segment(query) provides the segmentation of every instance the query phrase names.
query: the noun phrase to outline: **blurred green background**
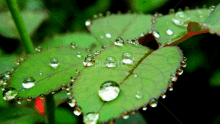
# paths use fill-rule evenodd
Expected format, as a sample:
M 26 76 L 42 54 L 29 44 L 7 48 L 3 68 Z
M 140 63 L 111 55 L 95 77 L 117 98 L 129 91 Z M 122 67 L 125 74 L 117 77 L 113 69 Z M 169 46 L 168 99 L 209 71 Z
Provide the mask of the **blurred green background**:
M 187 66 L 184 70 L 183 74 L 174 85 L 174 91 L 167 93 L 167 97 L 165 100 L 159 99 L 162 103 L 159 103 L 157 108 L 150 108 L 146 111 L 139 111 L 144 117 L 138 116 L 139 123 L 147 123 L 151 124 L 158 123 L 203 123 L 216 124 L 220 123 L 220 103 L 218 99 L 220 91 L 220 58 L 220 52 L 219 48 L 216 44 L 220 41 L 220 37 L 212 34 L 202 34 L 191 38 L 179 45 L 187 59 Z M 89 33 L 85 26 L 85 21 L 88 19 L 93 19 L 97 15 L 108 12 L 115 13 L 119 11 L 125 13 L 129 11 L 134 12 L 142 12 L 146 14 L 153 14 L 156 12 L 162 13 L 164 15 L 168 14 L 169 9 L 173 8 L 177 11 L 179 8 L 183 9 L 187 6 L 192 9 L 198 7 L 200 8 L 204 5 L 209 6 L 218 4 L 217 0 L 183 0 L 112 0 L 92 0 L 88 1 L 76 0 L 67 0 L 63 1 L 57 0 L 18 0 L 19 8 L 23 11 L 29 12 L 29 14 L 23 14 L 24 21 L 30 18 L 34 19 L 26 25 L 35 46 L 39 45 L 52 37 L 67 33 L 78 32 L 85 32 Z M 16 65 L 14 63 L 18 57 L 22 56 L 22 48 L 17 36 L 15 29 L 13 29 L 13 22 L 9 21 L 10 15 L 5 0 L 0 0 L 0 69 L 1 67 L 0 73 L 3 73 Z M 0 123 L 44 123 L 43 119 L 33 108 L 33 102 L 18 105 L 14 102 L 5 102 L 0 98 Z M 82 116 L 76 118 L 72 113 L 72 109 L 64 101 L 67 97 L 61 94 L 56 100 L 59 105 L 56 112 L 59 123 L 82 123 Z M 136 121 L 125 121 L 121 120 L 117 123 L 135 123 Z M 35 120 L 31 119 L 36 116 L 40 116 Z M 0 91 L 0 97 L 2 97 L 2 91 Z M 37 14 L 39 12 L 42 14 Z

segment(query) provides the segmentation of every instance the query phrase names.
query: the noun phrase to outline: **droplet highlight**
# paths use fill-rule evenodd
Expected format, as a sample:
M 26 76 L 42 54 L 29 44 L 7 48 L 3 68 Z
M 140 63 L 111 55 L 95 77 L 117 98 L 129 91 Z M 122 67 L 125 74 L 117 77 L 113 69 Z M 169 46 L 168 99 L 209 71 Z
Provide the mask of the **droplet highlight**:
M 32 77 L 27 77 L 29 78 L 25 78 L 22 84 L 22 87 L 26 89 L 28 89 L 32 88 L 35 84 L 36 83 L 34 78 Z
M 134 58 L 132 54 L 130 53 L 124 53 L 122 56 L 122 62 L 125 64 L 133 64 Z
M 155 38 L 160 38 L 160 36 L 159 32 L 155 31 L 152 32 L 154 33 L 152 33 Z
M 111 38 L 111 34 L 107 33 L 106 34 L 106 38 Z
M 85 22 L 85 26 L 89 26 L 93 23 L 92 22 L 91 20 L 88 20 Z
M 106 60 L 106 66 L 110 68 L 115 67 L 116 67 L 116 59 L 115 58 L 110 56 L 111 57 L 107 57 Z
M 50 61 L 50 66 L 53 68 L 57 68 L 59 64 L 59 63 L 58 59 L 54 58 L 53 57 Z
M 84 63 L 83 61 L 84 66 L 91 66 L 95 64 L 95 60 L 93 56 L 88 56 L 84 59 Z
M 77 43 L 73 42 L 70 44 L 71 48 L 75 49 L 76 48 L 76 44 Z
M 76 100 L 73 98 L 69 98 L 67 99 L 67 103 L 68 103 L 70 107 L 75 107 L 76 105 Z
M 138 99 L 142 99 L 143 94 L 139 91 L 137 91 L 135 97 Z
M 132 39 L 131 42 L 131 44 L 135 45 L 139 45 L 139 41 L 136 39 Z
M 87 124 L 97 124 L 99 117 L 99 113 L 89 112 L 91 113 L 86 113 L 88 114 L 84 115 L 83 120 L 84 123 Z
M 123 46 L 124 44 L 124 40 L 123 39 L 119 37 L 120 38 L 118 38 L 115 40 L 114 45 L 119 46 Z
M 188 25 L 189 20 L 190 22 L 190 18 L 186 12 L 180 11 L 176 13 L 172 19 L 173 23 L 179 26 L 187 27 Z
M 165 32 L 169 35 L 172 35 L 173 33 L 174 32 L 170 29 L 169 29 Z
M 157 107 L 157 100 L 154 98 L 149 101 L 149 105 L 154 108 Z
M 77 106 L 76 108 L 75 106 L 73 113 L 77 116 L 81 115 L 82 111 L 81 107 Z

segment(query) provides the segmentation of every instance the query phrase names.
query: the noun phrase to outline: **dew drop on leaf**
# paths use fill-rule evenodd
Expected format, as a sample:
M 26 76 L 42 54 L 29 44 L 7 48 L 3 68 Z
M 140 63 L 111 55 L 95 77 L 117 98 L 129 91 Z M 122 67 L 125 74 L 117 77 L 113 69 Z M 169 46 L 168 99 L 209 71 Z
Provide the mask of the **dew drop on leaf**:
M 77 106 L 76 108 L 75 106 L 73 113 L 77 116 L 81 115 L 82 111 L 81 107 Z
M 179 68 L 178 70 L 177 68 L 177 75 L 182 75 L 183 73 L 183 69 Z
M 89 114 L 88 112 L 85 116 L 84 114 L 83 121 L 84 123 L 87 124 L 97 124 L 99 117 L 99 113 L 95 113 L 91 112 Z
M 141 108 L 143 109 L 141 110 L 146 111 L 147 109 L 147 107 L 145 106 Z
M 32 97 L 29 96 L 27 99 L 27 101 L 32 101 Z
M 106 38 L 111 38 L 111 34 L 107 33 L 106 34 Z
M 183 57 L 183 61 L 186 62 L 187 60 L 187 58 L 185 57 Z
M 10 79 L 11 77 L 11 72 L 10 71 L 6 71 L 4 75 L 6 79 Z
M 71 48 L 75 49 L 76 48 L 76 44 L 77 43 L 73 42 L 70 44 Z
M 26 89 L 32 88 L 35 84 L 36 83 L 34 78 L 32 77 L 27 77 L 29 78 L 25 78 L 22 84 L 22 87 Z
M 173 82 L 176 82 L 178 78 L 177 78 L 176 74 L 171 74 L 170 80 Z
M 89 26 L 93 23 L 92 22 L 91 20 L 88 20 L 85 22 L 85 26 Z
M 102 51 L 96 50 L 95 55 L 99 55 L 101 52 Z
M 98 92 L 100 97 L 103 101 L 111 101 L 115 99 L 119 94 L 120 90 L 119 86 L 116 82 L 112 81 L 107 81 L 103 83 L 103 85 L 102 83 Z
M 154 98 L 149 101 L 149 105 L 154 108 L 157 107 L 157 100 Z
M 143 94 L 139 91 L 137 91 L 135 97 L 138 99 L 142 99 Z
M 131 42 L 133 45 L 139 45 L 139 41 L 136 39 L 132 39 Z
M 79 52 L 77 52 L 77 58 L 81 58 L 81 53 Z
M 182 61 L 181 63 L 181 67 L 185 68 L 187 65 L 185 61 Z
M 56 93 L 54 89 L 52 89 L 51 92 L 51 94 L 55 94 Z
M 174 32 L 170 29 L 169 29 L 165 32 L 169 35 L 172 35 L 173 33 Z
M 137 77 L 139 75 L 135 74 L 134 73 L 134 77 Z
M 75 107 L 76 105 L 76 100 L 73 98 L 69 98 L 67 99 L 67 103 L 68 103 L 70 107 Z
M 43 73 L 41 72 L 39 72 L 39 74 L 41 77 Z
M 75 77 L 73 76 L 70 77 L 71 82 L 74 82 L 75 81 Z
M 119 46 L 123 46 L 124 44 L 124 40 L 120 37 L 116 39 L 114 43 L 114 45 Z
M 129 114 L 127 113 L 123 113 L 122 115 L 123 119 L 128 119 L 129 118 Z
M 160 38 L 160 36 L 159 32 L 155 31 L 152 32 L 154 33 L 152 33 L 155 38 Z
M 111 57 L 107 57 L 106 60 L 106 66 L 110 68 L 112 67 L 116 67 L 116 59 L 115 58 L 110 56 Z
M 168 91 L 173 91 L 173 84 L 174 83 L 170 82 L 168 84 Z
M 41 46 L 39 46 L 35 48 L 36 53 L 37 52 L 41 52 L 42 50 Z
M 125 64 L 133 64 L 134 59 L 132 54 L 130 53 L 124 53 L 122 56 L 122 62 Z
M 50 66 L 53 68 L 57 68 L 59 64 L 59 63 L 58 59 L 54 58 L 53 57 L 50 61 Z
M 91 66 L 95 64 L 95 60 L 94 57 L 90 56 L 87 56 L 84 60 L 83 64 L 85 65 L 83 66 Z
M 6 87 L 4 91 L 3 92 L 3 99 L 7 101 L 10 100 L 12 100 L 17 96 L 18 92 L 15 88 L 9 87 L 7 89 Z
M 16 102 L 17 100 L 17 104 L 21 104 L 23 100 L 23 99 L 19 97 L 20 98 L 17 98 Z
M 176 13 L 172 19 L 173 23 L 179 26 L 187 27 L 188 25 L 189 20 L 190 22 L 190 18 L 186 12 L 180 11 Z
M 187 5 L 184 10 L 185 11 L 190 10 L 190 9 Z

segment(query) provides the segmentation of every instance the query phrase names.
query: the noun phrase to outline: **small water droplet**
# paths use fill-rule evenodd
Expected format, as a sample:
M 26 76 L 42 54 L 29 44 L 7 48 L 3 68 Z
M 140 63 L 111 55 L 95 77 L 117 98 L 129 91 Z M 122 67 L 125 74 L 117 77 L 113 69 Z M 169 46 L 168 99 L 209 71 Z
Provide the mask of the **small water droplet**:
M 73 76 L 70 77 L 71 82 L 74 82 L 75 81 L 75 77 Z
M 123 119 L 128 119 L 129 118 L 129 114 L 127 113 L 123 113 L 122 115 Z
M 76 105 L 76 100 L 73 98 L 69 98 L 67 99 L 67 103 L 68 103 L 70 107 L 75 107 Z
M 149 101 L 149 105 L 154 108 L 157 107 L 157 100 L 154 98 Z
M 32 97 L 29 96 L 27 99 L 27 101 L 32 101 Z
M 66 84 L 62 84 L 61 86 L 62 90 L 65 90 L 66 88 Z
M 155 38 L 160 38 L 160 36 L 159 32 L 155 31 L 152 32 L 154 33 L 152 33 Z
M 123 39 L 119 37 L 120 38 L 118 38 L 115 40 L 114 45 L 119 46 L 123 46 L 124 44 L 124 40 Z
M 92 22 L 91 20 L 88 20 L 85 22 L 85 26 L 89 26 L 93 23 Z
M 169 35 L 172 35 L 173 33 L 174 32 L 170 29 L 169 29 L 165 32 Z
M 146 111 L 147 109 L 147 107 L 145 106 L 141 108 L 143 109 L 141 110 Z
M 132 54 L 130 53 L 124 53 L 122 56 L 122 62 L 125 64 L 133 64 L 134 59 Z
M 154 17 L 151 21 L 152 25 L 153 24 L 156 22 Z
M 71 92 L 70 91 L 66 91 L 67 95 L 71 95 Z
M 77 116 L 81 115 L 82 111 L 81 107 L 77 106 L 76 108 L 75 106 L 73 113 Z
M 181 63 L 181 67 L 185 68 L 187 65 L 185 61 L 182 61 Z
M 97 15 L 93 15 L 94 20 L 95 19 L 99 17 Z
M 18 92 L 15 88 L 9 87 L 10 88 L 5 88 L 5 90 L 3 92 L 3 99 L 7 101 L 10 100 L 12 100 L 17 96 Z
M 176 82 L 178 78 L 176 74 L 171 74 L 170 80 L 173 82 Z
M 179 68 L 178 70 L 177 68 L 177 75 L 182 75 L 183 73 L 183 69 Z
M 17 103 L 17 104 L 21 104 L 23 100 L 23 99 L 19 97 L 19 98 L 16 99 Z
M 116 59 L 115 58 L 110 56 L 111 57 L 107 57 L 106 60 L 106 66 L 110 68 L 112 67 L 116 67 Z
M 136 39 L 132 39 L 131 42 L 133 45 L 139 45 L 139 41 Z
M 53 68 L 57 68 L 59 64 L 59 63 L 58 59 L 54 58 L 53 57 L 50 61 L 50 66 Z
M 84 60 L 83 64 L 85 65 L 83 66 L 91 66 L 95 64 L 95 60 L 94 57 L 90 56 L 87 56 Z
M 107 33 L 106 32 L 106 37 L 109 38 L 111 38 L 111 34 Z
M 174 83 L 170 82 L 168 84 L 168 91 L 173 91 L 173 84 Z
M 42 50 L 41 46 L 39 46 L 35 48 L 36 53 L 37 52 L 41 52 Z
M 45 95 L 44 94 L 40 94 L 39 98 L 40 96 L 40 99 L 45 99 Z
M 41 77 L 43 73 L 40 71 L 39 74 Z
M 22 84 L 22 87 L 26 89 L 32 88 L 35 84 L 36 83 L 34 78 L 32 77 L 27 77 L 29 78 L 25 78 Z
M 76 73 L 79 74 L 79 69 L 76 69 Z
M 188 25 L 189 20 L 190 22 L 190 18 L 186 12 L 180 11 L 176 13 L 172 19 L 173 23 L 179 26 L 187 27 Z
M 169 14 L 174 14 L 175 12 L 175 10 L 174 9 L 170 9 L 169 12 Z
M 141 33 L 140 36 L 143 37 L 144 35 L 144 33 Z
M 87 114 L 83 116 L 83 122 L 86 124 L 97 124 L 99 117 L 99 113 L 89 112 L 91 113 L 87 113 Z
M 210 12 L 211 11 L 214 11 L 215 7 L 215 5 L 214 7 L 213 5 L 209 7 Z
M 143 94 L 139 91 L 137 91 L 135 97 L 138 99 L 142 99 Z
M 183 57 L 183 61 L 186 62 L 187 60 L 187 58 L 185 57 Z
M 135 74 L 134 73 L 134 77 L 137 77 L 139 75 Z
M 77 58 L 81 58 L 81 53 L 79 52 L 77 52 Z
M 18 65 L 22 64 L 21 63 L 21 60 L 17 60 L 16 63 Z
M 98 50 L 97 50 L 95 53 L 95 55 L 98 55 L 102 52 Z
M 75 49 L 76 48 L 76 44 L 77 43 L 73 42 L 70 44 L 71 48 Z
M 52 89 L 51 92 L 51 94 L 55 94 L 56 93 L 54 89 Z
M 103 50 L 107 47 L 103 45 L 102 48 Z
M 4 75 L 6 79 L 10 79 L 11 77 L 11 72 L 10 71 L 6 71 Z
M 99 91 L 98 90 L 100 98 L 104 101 L 111 101 L 115 99 L 119 94 L 120 90 L 119 86 L 116 82 L 112 81 L 107 81 L 102 84 L 101 85 Z

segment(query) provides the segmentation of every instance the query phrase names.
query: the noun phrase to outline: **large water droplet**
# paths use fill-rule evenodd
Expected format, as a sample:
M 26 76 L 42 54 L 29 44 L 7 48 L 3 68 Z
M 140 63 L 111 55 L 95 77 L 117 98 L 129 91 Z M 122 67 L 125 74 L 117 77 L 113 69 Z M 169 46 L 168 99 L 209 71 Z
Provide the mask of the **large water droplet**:
M 32 77 L 27 77 L 29 78 L 25 78 L 22 84 L 22 86 L 23 88 L 28 89 L 34 86 L 35 84 L 36 83 L 34 78 Z
M 106 60 L 106 66 L 110 68 L 112 67 L 116 67 L 116 59 L 113 57 L 107 57 Z
M 91 20 L 87 20 L 85 23 L 86 26 L 90 26 L 92 23 L 92 21 Z
M 102 84 L 101 85 L 99 91 L 98 90 L 100 98 L 104 101 L 110 101 L 116 99 L 119 94 L 120 90 L 119 86 L 116 82 L 112 81 L 107 81 Z
M 135 97 L 138 99 L 142 99 L 143 94 L 139 91 L 137 91 Z
M 69 98 L 68 97 L 67 102 L 70 106 L 71 107 L 75 107 L 76 105 L 76 100 L 73 98 Z
M 116 39 L 114 43 L 114 45 L 119 46 L 123 46 L 124 44 L 124 40 L 120 37 Z
M 75 106 L 73 113 L 77 116 L 81 115 L 82 111 L 81 107 L 77 106 L 76 108 Z
M 154 108 L 157 106 L 157 100 L 154 98 L 149 101 L 149 105 Z
M 75 49 L 76 48 L 76 44 L 77 43 L 73 42 L 70 44 L 71 48 Z
M 131 42 L 133 45 L 139 45 L 139 41 L 136 39 L 132 39 Z
M 106 34 L 106 38 L 111 38 L 111 34 L 107 33 Z
M 91 113 L 86 113 L 88 114 L 84 115 L 83 120 L 84 123 L 87 124 L 97 124 L 99 117 L 99 113 L 89 112 Z
M 172 20 L 174 23 L 175 24 L 179 26 L 182 26 L 187 27 L 188 25 L 189 20 L 190 22 L 190 18 L 186 12 L 180 11 L 176 13 L 172 19 Z
M 155 38 L 159 38 L 160 36 L 159 32 L 155 31 L 152 32 L 154 33 L 152 33 Z
M 165 32 L 169 35 L 172 35 L 173 33 L 174 32 L 170 29 L 169 29 Z
M 17 96 L 18 92 L 15 88 L 9 87 L 10 88 L 5 88 L 5 90 L 3 92 L 3 99 L 6 100 L 12 100 Z
M 83 64 L 85 65 L 83 66 L 91 66 L 95 64 L 95 60 L 94 57 L 90 56 L 87 56 L 84 60 Z
M 53 68 L 57 68 L 59 64 L 59 63 L 58 59 L 54 58 L 53 57 L 50 61 L 50 66 Z
M 122 56 L 122 62 L 125 64 L 133 64 L 134 59 L 132 54 L 130 53 L 124 53 Z

